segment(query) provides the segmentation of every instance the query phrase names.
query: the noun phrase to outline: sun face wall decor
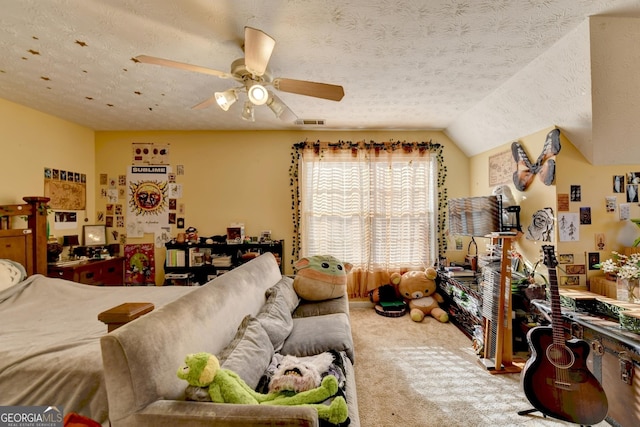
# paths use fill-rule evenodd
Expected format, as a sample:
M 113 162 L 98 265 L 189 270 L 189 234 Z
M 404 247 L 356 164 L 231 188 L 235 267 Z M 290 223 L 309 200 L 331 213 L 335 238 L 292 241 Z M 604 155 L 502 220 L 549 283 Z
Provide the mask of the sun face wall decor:
M 131 182 L 129 187 L 130 193 L 130 206 L 137 215 L 156 215 L 162 213 L 168 207 L 167 194 L 167 182 L 159 181 L 142 181 L 138 182 Z

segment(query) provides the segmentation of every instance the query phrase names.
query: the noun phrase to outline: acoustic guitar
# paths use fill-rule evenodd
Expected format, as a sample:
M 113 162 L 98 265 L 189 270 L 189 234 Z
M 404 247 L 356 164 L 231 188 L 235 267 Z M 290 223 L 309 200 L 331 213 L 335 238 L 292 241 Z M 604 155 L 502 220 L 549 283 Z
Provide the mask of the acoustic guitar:
M 521 374 L 521 382 L 525 395 L 534 408 L 548 416 L 582 425 L 592 425 L 600 422 L 607 416 L 608 402 L 603 388 L 585 364 L 589 353 L 589 346 L 586 341 L 577 339 L 565 340 L 556 272 L 557 262 L 554 253 L 554 247 L 550 245 L 543 245 L 544 263 L 548 267 L 552 310 L 552 326 L 538 326 L 530 330 L 526 336 L 532 353 Z

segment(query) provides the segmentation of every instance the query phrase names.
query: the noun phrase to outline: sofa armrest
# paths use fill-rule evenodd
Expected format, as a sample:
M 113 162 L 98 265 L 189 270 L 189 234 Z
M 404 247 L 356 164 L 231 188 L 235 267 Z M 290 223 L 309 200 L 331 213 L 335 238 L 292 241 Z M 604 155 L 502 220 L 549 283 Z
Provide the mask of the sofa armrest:
M 129 426 L 170 427 L 177 426 L 202 427 L 215 425 L 217 427 L 262 427 L 275 425 L 289 427 L 319 427 L 319 421 L 316 409 L 304 406 L 288 406 L 225 404 L 202 402 L 167 400 L 158 400 L 139 411 L 122 420 L 111 421 L 111 427 Z

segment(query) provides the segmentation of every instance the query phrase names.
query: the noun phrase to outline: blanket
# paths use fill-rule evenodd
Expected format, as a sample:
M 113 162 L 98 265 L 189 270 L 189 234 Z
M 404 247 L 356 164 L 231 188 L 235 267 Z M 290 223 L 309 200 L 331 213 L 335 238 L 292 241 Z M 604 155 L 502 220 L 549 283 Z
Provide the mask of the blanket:
M 61 405 L 65 413 L 74 412 L 86 416 L 108 426 L 107 396 L 102 373 L 102 359 L 99 338 L 107 333 L 107 326 L 96 318 L 99 313 L 125 302 L 151 302 L 157 308 L 191 291 L 196 287 L 97 287 L 38 275 L 34 275 L 0 293 L 0 405 Z

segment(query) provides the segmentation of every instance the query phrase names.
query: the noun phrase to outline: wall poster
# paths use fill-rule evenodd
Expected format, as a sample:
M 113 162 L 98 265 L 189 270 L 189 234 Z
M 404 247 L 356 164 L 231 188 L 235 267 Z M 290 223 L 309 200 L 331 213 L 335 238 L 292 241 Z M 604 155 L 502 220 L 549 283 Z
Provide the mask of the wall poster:
M 489 157 L 489 186 L 493 187 L 497 185 L 510 183 L 516 166 L 515 162 L 510 151 L 506 150 Z
M 125 245 L 124 249 L 125 261 L 125 283 L 128 284 L 138 285 L 155 284 L 155 271 L 154 246 L 151 242 L 146 244 L 133 244 Z
M 86 174 L 82 174 L 78 172 L 49 168 L 44 168 L 44 196 L 50 198 L 49 205 L 52 209 L 69 210 L 82 210 L 86 209 Z
M 132 237 L 141 237 L 145 233 L 157 233 L 169 226 L 168 210 L 169 204 L 167 175 L 171 172 L 169 166 L 130 166 L 127 176 L 127 187 L 128 209 L 126 217 L 127 227 L 127 236 Z

